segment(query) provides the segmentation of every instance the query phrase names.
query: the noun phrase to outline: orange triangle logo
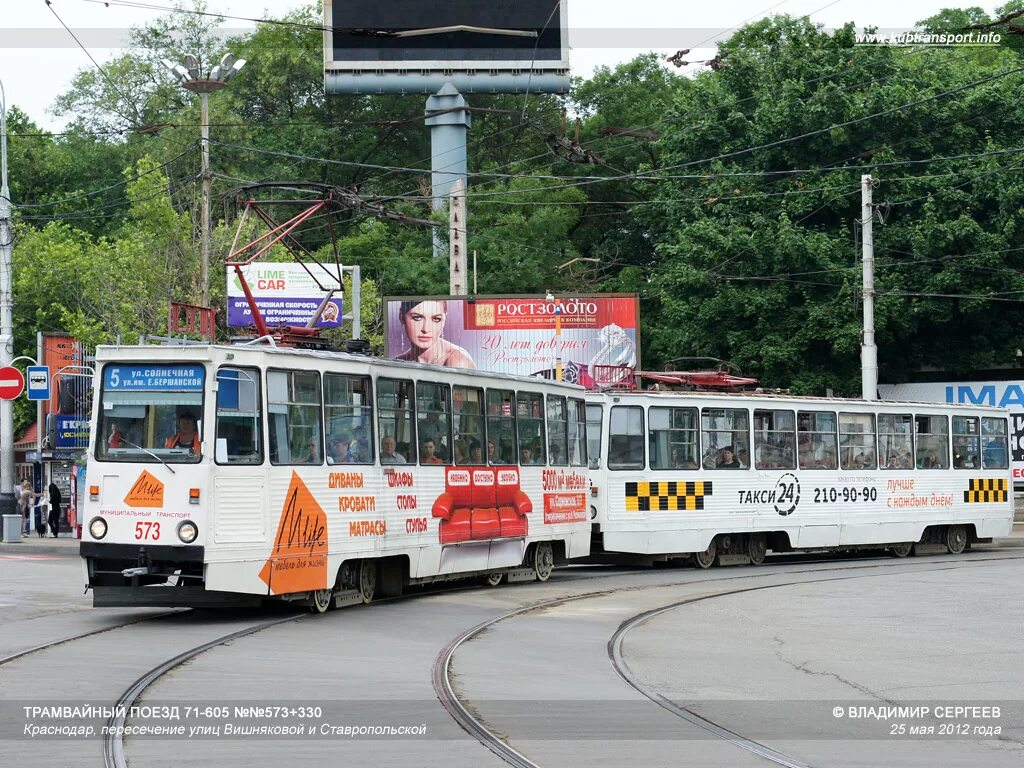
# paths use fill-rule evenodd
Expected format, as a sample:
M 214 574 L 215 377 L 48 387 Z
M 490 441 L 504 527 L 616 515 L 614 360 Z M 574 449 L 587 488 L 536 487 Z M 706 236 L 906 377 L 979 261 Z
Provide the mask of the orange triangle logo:
M 300 477 L 293 471 L 271 555 L 259 573 L 259 578 L 266 583 L 271 594 L 279 594 L 324 589 L 328 587 L 327 547 L 328 539 L 326 515 Z
M 163 508 L 164 483 L 144 469 L 124 499 L 124 503 L 131 507 L 154 508 Z

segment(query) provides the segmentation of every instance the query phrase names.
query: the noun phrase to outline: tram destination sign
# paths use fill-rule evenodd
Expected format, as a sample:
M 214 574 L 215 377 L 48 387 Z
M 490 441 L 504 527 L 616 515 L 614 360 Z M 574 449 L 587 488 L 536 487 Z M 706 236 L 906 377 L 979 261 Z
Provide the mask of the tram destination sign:
M 205 372 L 202 365 L 175 365 L 171 366 L 139 364 L 108 365 L 104 368 L 103 379 L 105 391 L 142 391 L 203 392 Z

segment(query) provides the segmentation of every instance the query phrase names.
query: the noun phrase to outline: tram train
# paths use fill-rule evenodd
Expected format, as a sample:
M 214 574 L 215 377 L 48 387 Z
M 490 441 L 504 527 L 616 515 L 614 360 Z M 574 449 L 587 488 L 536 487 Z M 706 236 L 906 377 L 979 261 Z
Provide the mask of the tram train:
M 992 408 L 678 391 L 588 391 L 571 384 L 471 370 L 443 368 L 342 353 L 249 344 L 99 347 L 84 501 L 82 556 L 85 580 L 97 606 L 194 606 L 255 605 L 270 599 L 299 602 L 314 611 L 401 594 L 406 586 L 451 579 L 482 578 L 490 582 L 548 580 L 556 563 L 628 558 L 646 563 L 690 558 L 698 567 L 763 562 L 768 551 L 881 547 L 900 557 L 931 548 L 955 552 L 1010 532 L 1012 520 L 1006 413 Z

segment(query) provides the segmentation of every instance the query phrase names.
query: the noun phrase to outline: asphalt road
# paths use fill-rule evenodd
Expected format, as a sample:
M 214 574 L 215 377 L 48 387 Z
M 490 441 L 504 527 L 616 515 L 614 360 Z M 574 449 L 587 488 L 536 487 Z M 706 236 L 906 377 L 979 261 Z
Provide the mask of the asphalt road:
M 302 759 L 349 765 L 474 767 L 505 765 L 463 730 L 438 703 L 432 676 L 439 651 L 466 629 L 527 606 L 557 601 L 495 623 L 454 650 L 451 667 L 454 690 L 483 723 L 539 766 L 773 765 L 741 743 L 743 737 L 782 753 L 799 766 L 1016 766 L 1024 763 L 1023 604 L 1016 589 L 1024 576 L 1024 549 L 978 549 L 961 557 L 882 558 L 776 562 L 761 568 L 632 571 L 589 568 L 560 570 L 548 584 L 449 591 L 301 618 L 213 648 L 159 678 L 143 693 L 141 704 L 203 707 L 273 705 L 322 707 L 317 723 L 425 726 L 426 733 L 398 738 L 317 734 L 295 738 L 125 738 L 131 768 L 163 766 L 276 766 Z M 165 614 L 154 610 L 94 610 L 81 592 L 78 559 L 61 557 L 8 559 L 0 554 L 0 657 L 84 632 L 113 627 L 0 665 L 0 763 L 23 766 L 103 766 L 99 739 L 26 739 L 20 706 L 41 703 L 113 703 L 142 673 L 194 646 L 285 613 L 238 612 Z M 1001 718 L 968 719 L 969 725 L 1001 726 L 1001 736 L 909 734 L 907 728 L 964 722 L 964 718 L 848 718 L 848 708 L 899 704 L 935 707 L 963 704 L 1001 706 Z M 697 716 L 737 734 L 731 741 L 713 735 Z M 617 661 L 608 643 L 620 632 Z M 629 620 L 659 610 L 634 626 Z M 903 722 L 903 735 L 888 731 Z

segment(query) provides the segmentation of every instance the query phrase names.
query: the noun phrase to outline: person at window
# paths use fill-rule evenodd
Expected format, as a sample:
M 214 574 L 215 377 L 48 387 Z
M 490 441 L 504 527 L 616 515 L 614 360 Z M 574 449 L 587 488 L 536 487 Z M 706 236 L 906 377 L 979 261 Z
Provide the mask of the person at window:
M 560 446 L 556 443 L 552 443 L 549 448 L 549 463 L 554 466 L 563 465 Z
M 124 435 L 120 430 L 119 425 L 116 421 L 111 424 L 111 432 L 108 438 L 107 444 L 109 449 L 118 449 L 124 447 Z
M 453 444 L 453 451 L 455 464 L 460 466 L 466 464 L 469 451 L 468 446 L 465 440 L 460 438 L 455 440 Z
M 400 454 L 396 452 L 396 440 L 392 435 L 387 435 L 382 438 L 381 443 L 380 464 L 407 464 L 406 459 Z
M 436 411 L 428 411 L 425 416 L 420 420 L 418 428 L 419 434 L 421 441 L 428 439 L 433 440 L 438 451 L 441 451 L 447 442 L 447 429 L 440 419 L 440 413 Z
M 349 445 L 348 454 L 349 456 L 348 463 L 368 463 L 371 455 L 365 427 L 357 426 L 353 433 L 353 438 Z
M 525 466 L 531 465 L 534 463 L 531 450 L 528 448 L 522 448 L 520 454 L 520 465 Z
M 445 462 L 435 454 L 436 448 L 434 441 L 431 439 L 426 439 L 421 442 L 420 459 L 421 464 L 439 465 Z
M 169 449 L 179 448 L 186 449 L 190 455 L 200 456 L 200 440 L 197 430 L 197 423 L 195 415 L 189 411 L 184 411 L 178 414 L 177 423 L 177 433 L 165 440 L 165 447 Z
M 719 451 L 716 462 L 716 467 L 720 469 L 740 469 L 742 468 L 734 453 L 733 446 L 727 446 Z
M 482 447 L 479 441 L 475 439 L 472 439 L 469 448 L 469 464 L 474 465 L 484 465 L 482 454 Z
M 410 348 L 398 355 L 397 359 L 441 366 L 463 368 L 476 368 L 474 361 L 466 350 L 442 337 L 447 316 L 447 301 L 419 301 L 402 301 L 399 310 L 399 319 L 404 329 Z
M 745 469 L 749 467 L 749 457 L 748 453 L 745 448 L 740 448 L 736 453 L 736 459 L 739 463 L 741 468 Z
M 335 464 L 353 463 L 349 452 L 350 440 L 339 436 L 335 436 L 328 442 L 328 464 Z
M 488 463 L 493 464 L 502 463 L 498 456 L 496 443 L 492 440 L 488 440 L 487 445 L 487 455 Z

